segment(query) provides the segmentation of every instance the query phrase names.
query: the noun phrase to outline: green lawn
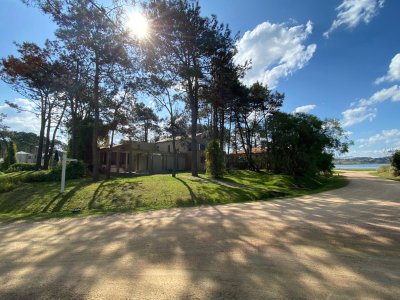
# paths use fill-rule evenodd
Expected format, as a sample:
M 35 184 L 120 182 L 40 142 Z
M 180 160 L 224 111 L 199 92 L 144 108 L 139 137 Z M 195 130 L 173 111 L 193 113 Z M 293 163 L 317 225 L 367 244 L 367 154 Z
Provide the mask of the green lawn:
M 214 180 L 202 175 L 198 177 L 193 177 L 188 173 L 179 173 L 175 179 L 168 175 L 156 175 L 132 177 L 121 177 L 107 181 L 103 180 L 95 183 L 88 179 L 79 179 L 67 181 L 67 186 L 64 195 L 59 194 L 59 182 L 22 183 L 15 189 L 8 192 L 0 193 L 0 220 L 39 219 L 78 215 L 71 212 L 74 208 L 80 208 L 79 216 L 100 213 L 135 211 L 142 211 L 166 208 L 232 203 L 259 200 L 267 200 L 273 198 L 303 195 L 344 186 L 348 181 L 342 176 L 335 176 L 331 178 L 309 179 L 296 180 L 288 176 L 282 175 L 273 175 L 248 171 L 236 171 L 229 173 L 223 180 Z

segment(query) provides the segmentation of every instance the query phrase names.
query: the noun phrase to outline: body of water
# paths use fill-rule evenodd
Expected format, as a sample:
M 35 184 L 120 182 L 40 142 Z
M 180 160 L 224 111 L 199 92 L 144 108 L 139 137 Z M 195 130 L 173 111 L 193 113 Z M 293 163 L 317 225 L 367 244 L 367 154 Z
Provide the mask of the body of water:
M 354 164 L 338 165 L 340 164 L 334 166 L 336 167 L 334 168 L 339 169 L 345 170 L 348 169 L 361 169 L 359 170 L 366 169 L 376 169 L 379 167 L 389 165 L 387 164 Z

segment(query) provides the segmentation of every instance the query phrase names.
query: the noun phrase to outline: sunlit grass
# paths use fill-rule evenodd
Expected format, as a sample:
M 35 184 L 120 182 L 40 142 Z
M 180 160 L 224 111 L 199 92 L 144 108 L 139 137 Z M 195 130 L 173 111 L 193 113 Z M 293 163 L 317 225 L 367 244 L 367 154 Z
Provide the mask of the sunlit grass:
M 175 179 L 169 175 L 158 175 L 118 178 L 107 181 L 103 180 L 95 183 L 88 179 L 74 180 L 69 180 L 64 194 L 59 193 L 59 182 L 25 183 L 20 184 L 18 188 L 8 192 L 0 193 L 0 219 L 38 219 L 74 215 L 71 211 L 79 207 L 81 215 L 113 212 L 142 211 L 166 208 L 221 204 L 260 200 L 266 200 L 277 197 L 297 196 L 345 185 L 346 180 L 342 177 L 336 176 L 330 179 L 321 179 L 315 180 L 307 179 L 297 180 L 287 175 L 275 175 L 245 171 L 237 171 L 227 174 L 223 180 L 213 180 L 204 175 L 193 177 L 188 173 L 179 173 Z

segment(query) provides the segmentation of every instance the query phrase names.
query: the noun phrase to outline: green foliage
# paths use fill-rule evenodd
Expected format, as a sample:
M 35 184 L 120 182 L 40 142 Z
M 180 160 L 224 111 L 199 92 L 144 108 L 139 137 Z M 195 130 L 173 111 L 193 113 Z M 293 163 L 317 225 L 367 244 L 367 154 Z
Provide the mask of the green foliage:
M 214 178 L 218 178 L 223 176 L 224 170 L 224 158 L 222 150 L 220 149 L 218 141 L 214 140 L 213 140 L 208 143 L 205 153 L 206 155 L 206 172 Z
M 6 171 L 6 173 L 22 171 L 34 171 L 36 167 L 36 164 L 32 163 L 15 163 L 11 165 L 10 166 Z
M 49 170 L 35 171 L 24 171 L 9 173 L 0 176 L 0 192 L 6 192 L 12 190 L 16 188 L 22 183 L 44 182 L 61 181 L 61 166 L 58 166 Z M 66 170 L 66 180 L 81 178 L 85 175 L 85 166 L 83 162 L 79 161 L 77 162 L 68 162 Z
M 382 166 L 376 169 L 376 172 L 371 174 L 374 174 L 387 179 L 396 180 L 400 180 L 400 175 L 397 169 L 394 167 L 390 165 L 385 165 L 387 166 Z
M 17 162 L 16 155 L 17 150 L 16 149 L 15 143 L 12 141 L 11 141 L 7 143 L 7 148 L 6 157 L 5 157 L 3 162 L 1 165 L 1 170 L 5 171 L 6 170 L 12 165 L 16 163 Z
M 391 163 L 392 167 L 396 170 L 396 176 L 399 176 L 400 174 L 400 150 L 396 150 L 393 154 L 391 158 Z
M 308 175 L 312 176 L 320 173 L 331 174 L 334 167 L 333 161 L 334 153 L 337 152 L 343 153 L 347 152 L 349 143 L 339 123 L 335 120 L 331 120 L 323 121 L 315 116 L 306 114 L 290 114 L 277 112 L 270 119 L 268 125 L 268 135 L 267 150 L 269 162 L 269 168 L 276 173 L 283 173 L 298 176 Z

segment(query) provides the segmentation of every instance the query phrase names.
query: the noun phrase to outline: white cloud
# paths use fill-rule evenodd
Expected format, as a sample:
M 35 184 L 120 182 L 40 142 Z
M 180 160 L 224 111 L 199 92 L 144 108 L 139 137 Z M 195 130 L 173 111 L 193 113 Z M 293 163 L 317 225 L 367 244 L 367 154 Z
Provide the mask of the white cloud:
M 290 27 L 286 24 L 275 24 L 268 22 L 261 23 L 251 31 L 247 31 L 239 41 L 237 45 L 238 52 L 235 57 L 236 64 L 242 64 L 250 60 L 252 61 L 252 67 L 247 73 L 244 79 L 244 83 L 249 85 L 257 81 L 267 85 L 271 88 L 276 88 L 280 79 L 290 76 L 297 70 L 302 69 L 312 57 L 316 50 L 316 44 L 311 44 L 307 46 L 304 43 L 312 32 L 312 24 L 309 20 L 308 24 Z
M 379 78 L 374 82 L 377 84 L 379 84 L 383 82 L 389 82 L 400 81 L 400 52 L 393 57 L 389 66 L 389 69 L 386 75 Z
M 382 130 L 382 132 L 378 134 L 376 134 L 370 137 L 365 139 L 360 139 L 356 141 L 360 144 L 359 148 L 361 148 L 372 145 L 378 143 L 382 144 L 383 143 L 388 144 L 395 145 L 400 143 L 400 130 L 398 129 L 393 129 L 389 130 Z
M 30 101 L 26 99 L 21 98 L 17 98 L 12 102 L 19 106 L 24 111 L 18 112 L 14 109 L 5 104 L 0 105 L 0 112 L 4 113 L 8 116 L 4 120 L 5 125 L 9 126 L 10 130 L 17 131 L 21 131 L 39 133 L 40 127 L 39 121 L 36 115 L 33 113 L 34 109 L 34 104 Z
M 392 148 L 380 148 L 376 149 L 351 149 L 346 155 L 346 157 L 382 157 L 389 156 L 391 152 L 390 151 L 394 149 Z
M 391 86 L 393 87 L 382 89 L 375 93 L 368 99 L 363 99 L 359 100 L 358 105 L 361 106 L 371 106 L 385 101 L 390 100 L 394 102 L 400 101 L 400 86 L 398 85 Z
M 343 127 L 351 126 L 355 124 L 360 123 L 366 120 L 372 121 L 376 117 L 377 109 L 371 107 L 382 102 L 390 100 L 390 101 L 395 102 L 400 101 L 400 85 L 394 85 L 393 87 L 387 88 L 382 89 L 374 93 L 370 98 L 366 99 L 362 99 L 350 105 L 350 108 L 342 112 L 343 118 L 342 123 Z
M 345 26 L 350 29 L 354 28 L 363 22 L 367 24 L 378 14 L 379 9 L 383 7 L 385 0 L 344 0 L 336 9 L 338 12 L 336 19 L 333 22 L 329 30 L 324 33 L 324 37 L 328 38 L 331 33 L 338 28 L 342 26 Z
M 316 105 L 304 105 L 306 106 L 302 106 L 295 108 L 296 109 L 292 112 L 297 113 L 307 113 L 316 108 Z
M 351 126 L 355 124 L 360 123 L 366 120 L 372 121 L 376 116 L 377 109 L 374 109 L 366 107 L 355 107 L 357 108 L 352 108 L 348 109 L 343 112 L 342 111 L 343 118 L 342 123 L 343 127 L 346 127 Z

